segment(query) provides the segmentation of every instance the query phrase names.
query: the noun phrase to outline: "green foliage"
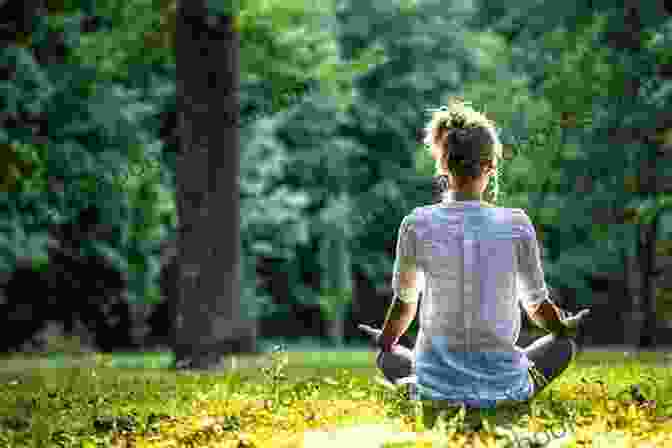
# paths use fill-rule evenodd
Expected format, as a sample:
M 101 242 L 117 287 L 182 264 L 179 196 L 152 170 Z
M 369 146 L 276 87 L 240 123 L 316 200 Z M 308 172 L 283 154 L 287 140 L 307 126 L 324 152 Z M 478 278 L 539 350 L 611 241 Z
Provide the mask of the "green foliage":
M 655 215 L 654 203 L 660 203 L 664 195 L 658 194 L 655 201 L 633 187 L 637 174 L 639 162 L 651 157 L 650 147 L 616 141 L 615 130 L 633 129 L 638 133 L 651 133 L 656 126 L 663 101 L 670 101 L 657 68 L 667 53 L 660 45 L 669 40 L 669 20 L 643 20 L 642 49 L 635 53 L 615 49 L 613 39 L 623 31 L 623 9 L 612 5 L 594 3 L 592 11 L 581 13 L 584 3 L 556 7 L 523 1 L 515 8 L 482 8 L 477 22 L 491 24 L 495 32 L 512 46 L 505 51 L 512 57 L 497 59 L 499 69 L 509 74 L 505 66 L 522 75 L 513 77 L 512 93 L 501 91 L 501 82 L 486 70 L 483 81 L 465 86 L 464 97 L 486 103 L 504 129 L 510 128 L 515 157 L 504 168 L 502 179 L 506 193 L 505 205 L 524 208 L 530 216 L 545 247 L 544 269 L 551 284 L 568 286 L 579 290 L 579 300 L 587 300 L 589 291 L 583 278 L 596 272 L 622 272 L 621 251 L 634 255 L 636 233 L 629 222 L 600 225 L 595 221 L 601 209 L 623 204 L 644 222 Z M 624 101 L 624 94 L 632 77 L 643 81 L 639 96 Z M 537 23 L 525 20 L 531 14 L 545 19 Z M 587 192 L 581 186 L 582 179 L 590 180 Z M 664 168 L 658 163 L 661 175 Z
M 471 54 L 464 44 L 466 30 L 434 24 L 427 18 L 438 14 L 432 6 L 414 8 L 408 4 L 360 2 L 341 2 L 338 7 L 335 31 L 338 39 L 338 47 L 345 61 L 354 61 L 368 54 L 380 54 L 381 60 L 355 79 L 356 99 L 346 111 L 338 107 L 338 101 L 323 95 L 316 95 L 296 108 L 295 112 L 282 117 L 276 134 L 288 153 L 287 170 L 283 182 L 310 191 L 310 210 L 317 210 L 316 230 L 319 235 L 329 235 L 329 225 L 338 225 L 348 238 L 352 238 L 352 261 L 354 268 L 363 271 L 377 287 L 382 287 L 391 262 L 389 247 L 390 235 L 394 235 L 403 214 L 429 199 L 429 178 L 421 178 L 415 171 L 416 147 L 415 130 L 422 125 L 422 110 L 427 106 L 426 99 L 439 96 L 457 85 L 463 73 L 456 67 L 434 63 L 443 56 L 462 60 L 467 75 L 473 74 Z M 447 22 L 456 11 L 447 7 L 437 15 Z M 422 39 L 413 38 L 422 23 Z
M 47 246 L 48 242 L 48 236 L 46 232 L 34 232 L 27 234 L 24 226 L 20 219 L 20 215 L 16 214 L 9 220 L 3 221 L 3 231 L 0 237 L 0 258 L 1 268 L 5 270 L 13 269 L 17 261 L 17 254 L 21 254 L 21 257 L 30 261 L 35 270 L 41 270 L 45 269 L 48 262 Z
M 159 175 L 161 164 L 155 164 L 153 173 L 140 172 L 137 168 L 144 163 L 143 157 L 156 157 L 161 148 L 145 122 L 156 110 L 158 96 L 151 91 L 162 86 L 160 78 L 150 87 L 123 76 L 107 76 L 104 66 L 85 60 L 89 42 L 106 37 L 105 33 L 81 33 L 80 24 L 87 16 L 80 11 L 64 8 L 59 13 L 35 18 L 31 42 L 25 47 L 9 45 L 0 50 L 3 69 L 11 68 L 14 74 L 2 83 L 0 101 L 9 106 L 6 117 L 10 120 L 0 133 L 2 155 L 8 168 L 3 174 L 3 193 L 0 198 L 0 224 L 5 230 L 0 238 L 0 268 L 8 273 L 14 271 L 18 263 L 28 261 L 35 271 L 54 270 L 47 248 L 53 245 L 72 245 L 82 255 L 102 254 L 118 271 L 128 274 L 128 299 L 132 302 L 158 300 L 158 246 L 175 225 L 174 201 L 169 184 Z M 90 206 L 99 207 L 101 223 L 106 229 L 100 234 L 82 234 L 83 241 L 54 241 L 51 230 L 78 221 L 80 212 Z M 44 63 L 49 58 L 58 58 L 58 63 Z M 105 301 L 105 291 L 101 291 L 99 300 Z M 125 24 L 115 24 L 122 32 Z M 47 299 L 35 297 L 35 301 Z
M 593 222 L 592 211 L 602 204 L 626 202 L 645 223 L 665 200 L 623 190 L 623 175 L 636 175 L 635 162 L 649 156 L 647 148 L 630 145 L 622 152 L 605 143 L 610 128 L 645 126 L 670 103 L 670 89 L 654 69 L 670 62 L 670 27 L 645 8 L 643 48 L 637 58 L 611 49 L 607 41 L 618 25 L 620 9 L 599 1 L 590 12 L 583 3 L 544 5 L 524 0 L 511 5 L 500 2 L 418 2 L 330 1 L 315 2 L 246 0 L 240 3 L 238 22 L 241 38 L 241 237 L 246 276 L 244 291 L 257 314 L 270 310 L 269 297 L 255 287 L 255 256 L 283 258 L 293 280 L 290 293 L 296 301 L 318 303 L 320 292 L 301 283 L 299 249 L 317 245 L 336 228 L 350 241 L 352 269 L 365 273 L 378 289 L 383 289 L 392 264 L 394 236 L 402 217 L 417 206 L 429 204 L 434 163 L 417 141 L 416 131 L 425 124 L 424 109 L 460 94 L 493 117 L 513 158 L 500 164 L 499 205 L 526 208 L 546 249 L 544 265 L 551 281 L 582 288 L 583 275 L 597 269 L 616 269 L 622 238 L 635 233 L 621 225 L 600 226 Z M 71 221 L 87 204 L 105 204 L 105 220 L 113 226 L 112 238 L 90 243 L 90 249 L 106 253 L 131 274 L 131 300 L 157 301 L 158 246 L 174 234 L 177 223 L 174 199 L 175 141 L 159 136 L 165 115 L 175 113 L 174 50 L 176 1 L 170 0 L 107 0 L 81 5 L 49 5 L 50 15 L 37 18 L 30 45 L 5 47 L 0 52 L 0 63 L 15 68 L 13 76 L 0 82 L 0 98 L 15 125 L 0 128 L 2 202 L 0 225 L 8 229 L 1 242 L 4 267 L 11 270 L 17 258 L 27 257 L 43 268 L 47 225 Z M 633 104 L 622 104 L 624 82 L 635 73 L 642 79 L 641 98 Z M 66 52 L 60 64 L 47 64 L 37 55 L 52 43 L 62 41 Z M 582 176 L 595 180 L 591 194 L 573 193 L 575 181 Z M 96 32 L 82 32 L 81 22 L 94 13 L 104 20 Z M 317 253 L 305 264 L 319 266 Z M 526 18 L 544 17 L 536 24 Z
M 96 67 L 102 79 L 110 79 L 127 83 L 133 75 L 133 65 L 145 68 L 155 67 L 154 71 L 162 66 L 174 63 L 173 42 L 167 33 L 174 25 L 174 2 L 150 0 L 136 0 L 128 2 L 113 0 L 96 1 L 96 14 L 109 19 L 113 26 L 103 32 L 89 33 L 81 36 L 78 47 L 73 52 L 73 62 Z M 60 20 L 57 15 L 53 20 Z
M 112 240 L 85 242 L 86 249 L 104 253 L 129 274 L 129 300 L 154 302 L 158 301 L 158 248 L 176 229 L 172 148 L 158 140 L 158 115 L 171 107 L 171 96 L 175 94 L 173 42 L 175 19 L 175 2 L 138 1 L 122 2 L 111 0 L 95 4 L 95 12 L 107 25 L 94 32 L 83 32 L 79 24 L 94 12 L 93 8 L 50 4 L 50 15 L 37 19 L 30 48 L 8 47 L 2 50 L 3 65 L 17 68 L 13 80 L 3 82 L 2 97 L 7 113 L 36 115 L 49 127 L 41 129 L 43 144 L 33 146 L 28 121 L 2 130 L 3 156 L 11 154 L 3 180 L 6 191 L 7 224 L 17 228 L 4 237 L 5 268 L 10 271 L 18 257 L 34 258 L 36 264 L 43 265 L 47 225 L 72 221 L 87 204 L 105 204 L 104 219 L 112 225 Z M 324 27 L 326 4 L 311 10 L 298 3 L 248 1 L 241 11 L 242 79 L 248 84 L 242 96 L 262 106 L 263 115 L 256 114 L 243 131 L 242 192 L 244 255 L 246 259 L 261 254 L 292 257 L 295 245 L 309 241 L 309 221 L 302 215 L 307 195 L 301 190 L 292 191 L 273 182 L 281 166 L 282 150 L 275 145 L 269 127 L 273 115 L 293 106 L 299 97 L 310 94 L 305 87 L 322 77 L 324 89 L 336 77 L 341 94 L 348 94 L 347 81 L 352 73 L 363 68 L 340 64 L 333 38 Z M 65 50 L 62 64 L 39 64 L 33 56 L 49 43 L 61 39 Z M 244 294 L 254 294 L 254 265 L 248 271 Z M 28 200 L 39 215 L 27 215 L 14 203 Z M 255 82 L 272 85 L 271 95 L 254 91 Z M 278 232 L 293 226 L 293 232 Z
M 333 321 L 342 322 L 346 309 L 352 302 L 352 292 L 340 290 L 323 290 L 318 297 L 318 302 L 322 308 L 323 314 L 326 320 Z

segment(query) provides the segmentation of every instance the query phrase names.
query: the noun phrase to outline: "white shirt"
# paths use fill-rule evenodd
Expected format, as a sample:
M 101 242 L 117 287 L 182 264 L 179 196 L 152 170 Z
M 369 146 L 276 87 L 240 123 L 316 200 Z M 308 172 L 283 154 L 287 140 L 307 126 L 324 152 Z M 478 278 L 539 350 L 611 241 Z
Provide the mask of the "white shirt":
M 490 407 L 495 401 L 512 399 L 524 400 L 533 392 L 527 369 L 531 363 L 516 344 L 520 333 L 521 319 L 519 303 L 530 310 L 548 298 L 535 230 L 523 209 L 496 207 L 481 201 L 452 201 L 446 197 L 441 203 L 416 208 L 403 219 L 399 229 L 392 283 L 392 289 L 401 300 L 408 302 L 417 301 L 419 292 L 423 292 L 419 313 L 420 329 L 415 347 L 415 367 L 419 392 L 434 399 L 469 401 L 476 407 Z M 415 275 L 415 283 L 409 280 Z

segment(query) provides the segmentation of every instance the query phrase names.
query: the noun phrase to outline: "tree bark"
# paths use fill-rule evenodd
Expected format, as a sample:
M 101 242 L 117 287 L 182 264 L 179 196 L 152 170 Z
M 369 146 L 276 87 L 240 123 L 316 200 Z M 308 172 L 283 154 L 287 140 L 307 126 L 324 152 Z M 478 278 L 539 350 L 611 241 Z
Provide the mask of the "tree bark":
M 637 223 L 639 236 L 637 257 L 640 264 L 641 286 L 641 304 L 639 314 L 643 316 L 643 320 L 637 344 L 637 349 L 647 349 L 655 346 L 656 342 L 657 324 L 655 290 L 652 273 L 654 260 L 652 252 L 655 242 L 655 227 L 649 224 Z M 618 44 L 624 50 L 634 53 L 641 51 L 642 47 L 642 26 L 637 1 L 626 2 L 625 19 L 626 28 L 620 36 Z M 640 176 L 640 191 L 648 193 L 655 193 L 655 162 L 650 155 L 645 158 L 644 176 Z M 634 75 L 626 86 L 626 96 L 635 99 L 638 94 L 642 81 Z M 638 140 L 645 140 L 644 136 L 639 136 Z
M 645 226 L 643 245 L 641 249 L 641 257 L 643 281 L 642 288 L 642 293 L 644 310 L 644 321 L 642 333 L 640 336 L 639 347 L 644 348 L 653 348 L 657 345 L 658 322 L 657 318 L 656 281 L 656 263 L 655 247 L 657 236 L 657 230 L 660 212 L 658 212 L 652 224 Z
M 655 300 L 651 303 L 650 264 L 650 257 L 649 252 L 651 233 L 645 224 L 637 223 L 637 260 L 640 266 L 638 272 L 641 279 L 638 294 L 631 295 L 632 310 L 631 319 L 624 320 L 631 325 L 636 324 L 637 318 L 644 320 L 640 326 L 639 335 L 635 338 L 638 349 L 649 347 L 653 342 L 655 331 Z M 642 25 L 639 14 L 638 3 L 633 0 L 626 2 L 624 10 L 624 29 L 613 35 L 612 45 L 616 50 L 629 53 L 633 55 L 642 50 Z M 624 91 L 624 97 L 636 101 L 641 84 L 641 79 L 635 75 L 627 80 Z M 648 174 L 640 177 L 639 192 L 651 192 L 652 183 L 649 174 L 652 161 L 647 158 L 640 170 Z M 633 133 L 632 138 L 639 141 L 644 140 L 644 135 Z M 638 295 L 641 303 L 635 303 Z
M 338 347 L 342 347 L 345 341 L 344 322 L 345 311 L 340 311 L 336 317 L 328 321 L 327 328 L 328 337 L 331 345 Z
M 352 301 L 353 284 L 352 277 L 351 255 L 348 245 L 347 236 L 340 228 L 333 228 L 323 237 L 321 253 L 324 274 L 321 279 L 322 287 L 322 293 L 332 299 L 324 299 L 330 302 L 322 305 L 332 310 L 327 313 L 328 317 L 327 333 L 332 345 L 342 346 L 344 342 L 344 330 L 345 324 L 344 320 Z
M 176 326 L 175 366 L 201 369 L 212 368 L 218 365 L 223 355 L 256 352 L 256 322 L 243 314 L 241 301 L 239 180 L 240 140 L 239 127 L 239 35 L 235 27 L 234 11 L 220 16 L 207 9 L 207 0 L 184 0 L 179 2 L 176 35 L 176 70 L 178 123 L 181 141 L 176 166 L 178 229 L 178 248 L 180 296 Z

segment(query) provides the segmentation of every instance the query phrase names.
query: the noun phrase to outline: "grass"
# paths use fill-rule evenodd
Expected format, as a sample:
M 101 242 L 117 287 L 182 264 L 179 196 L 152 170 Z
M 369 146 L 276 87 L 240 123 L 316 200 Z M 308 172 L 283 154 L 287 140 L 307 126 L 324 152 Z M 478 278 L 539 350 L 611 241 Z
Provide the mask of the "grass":
M 38 447 L 88 448 L 103 447 L 257 447 L 300 448 L 306 431 L 387 423 L 401 431 L 419 433 L 418 441 L 389 444 L 385 448 L 403 448 L 415 446 L 467 446 L 478 438 L 486 446 L 502 446 L 504 430 L 533 431 L 537 434 L 550 434 L 552 428 L 565 427 L 574 435 L 575 446 L 617 446 L 672 446 L 672 375 L 661 361 L 660 354 L 643 354 L 637 357 L 614 353 L 582 352 L 564 374 L 529 404 L 518 409 L 476 414 L 472 411 L 442 416 L 431 431 L 423 427 L 423 414 L 398 392 L 389 390 L 375 381 L 374 353 L 365 351 L 314 351 L 269 354 L 262 365 L 212 373 L 178 372 L 163 368 L 172 360 L 167 353 L 98 355 L 81 356 L 74 361 L 63 355 L 53 355 L 41 360 L 18 358 L 0 360 L 0 446 L 9 448 Z M 356 446 L 366 447 L 359 436 Z M 443 442 L 436 442 L 437 433 Z

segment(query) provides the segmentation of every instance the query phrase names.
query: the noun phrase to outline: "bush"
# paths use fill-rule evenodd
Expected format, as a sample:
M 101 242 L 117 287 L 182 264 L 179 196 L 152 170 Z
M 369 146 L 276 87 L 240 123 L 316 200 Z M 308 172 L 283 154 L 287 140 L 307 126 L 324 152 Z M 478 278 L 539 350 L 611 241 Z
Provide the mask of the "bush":
M 16 351 L 29 342 L 51 322 L 61 323 L 65 334 L 72 335 L 78 326 L 83 326 L 93 335 L 97 348 L 106 351 L 133 346 L 131 336 L 131 319 L 129 306 L 125 299 L 127 280 L 124 274 L 117 269 L 108 258 L 84 246 L 90 228 L 79 224 L 66 224 L 53 229 L 48 251 L 48 262 L 43 265 L 34 265 L 31 260 L 23 260 L 19 262 L 4 286 L 5 301 L 0 304 L 0 324 L 13 329 L 0 341 L 0 352 Z

